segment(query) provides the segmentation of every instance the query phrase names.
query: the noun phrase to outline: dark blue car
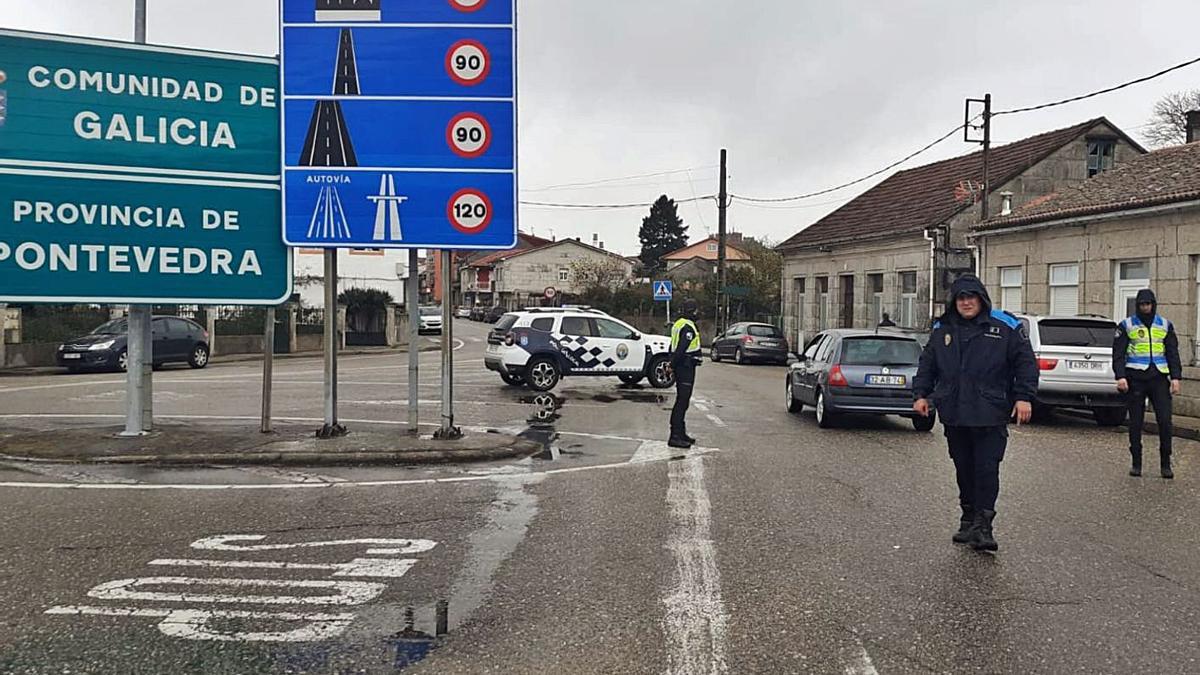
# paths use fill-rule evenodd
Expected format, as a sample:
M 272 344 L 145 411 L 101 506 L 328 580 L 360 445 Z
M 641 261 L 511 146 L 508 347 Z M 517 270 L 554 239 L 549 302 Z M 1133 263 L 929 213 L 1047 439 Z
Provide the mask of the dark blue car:
M 57 364 L 72 372 L 103 369 L 124 371 L 127 367 L 127 344 L 128 324 L 125 318 L 108 321 L 88 334 L 68 340 L 59 346 L 56 356 Z M 209 336 L 206 330 L 196 323 L 186 318 L 155 316 L 152 323 L 153 339 L 153 366 L 158 367 L 167 363 L 186 363 L 193 368 L 203 368 L 208 364 L 210 355 Z

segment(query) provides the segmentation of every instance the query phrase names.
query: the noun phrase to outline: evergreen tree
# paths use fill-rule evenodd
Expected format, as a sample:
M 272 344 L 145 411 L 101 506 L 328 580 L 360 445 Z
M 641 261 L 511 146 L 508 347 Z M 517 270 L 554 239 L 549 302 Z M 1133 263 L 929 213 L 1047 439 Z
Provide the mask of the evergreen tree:
M 646 271 L 651 272 L 661 270 L 664 266 L 660 259 L 663 255 L 684 247 L 688 242 L 688 228 L 678 214 L 675 201 L 662 194 L 651 207 L 649 214 L 643 220 L 639 235 L 642 248 L 640 258 Z

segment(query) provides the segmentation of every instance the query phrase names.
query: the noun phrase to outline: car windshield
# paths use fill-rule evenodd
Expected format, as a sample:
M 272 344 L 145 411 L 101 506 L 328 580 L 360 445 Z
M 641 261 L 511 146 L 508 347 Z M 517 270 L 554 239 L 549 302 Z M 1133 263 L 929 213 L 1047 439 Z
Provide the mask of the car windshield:
M 1115 332 L 1117 327 L 1115 323 L 1081 320 L 1043 320 L 1038 325 L 1041 344 L 1045 346 L 1065 346 L 1111 348 L 1113 344 Z
M 117 319 L 108 322 L 94 329 L 90 334 L 99 335 L 107 335 L 124 334 L 128 332 L 127 323 L 126 319 Z
M 748 330 L 749 335 L 757 337 L 764 337 L 773 338 L 780 337 L 780 332 L 774 326 L 761 326 L 751 325 Z
M 442 312 L 441 308 L 437 307 L 421 307 L 419 310 L 421 316 L 440 316 Z
M 918 365 L 921 350 L 916 340 L 874 337 L 846 338 L 843 343 L 841 359 L 841 365 L 883 365 L 906 366 Z

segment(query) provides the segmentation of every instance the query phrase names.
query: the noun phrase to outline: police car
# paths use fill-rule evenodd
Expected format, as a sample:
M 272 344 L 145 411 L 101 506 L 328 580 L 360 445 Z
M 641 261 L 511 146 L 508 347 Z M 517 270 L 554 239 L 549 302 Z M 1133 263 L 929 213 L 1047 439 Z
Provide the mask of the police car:
M 551 391 L 564 376 L 615 376 L 627 384 L 635 384 L 645 378 L 655 388 L 666 388 L 674 385 L 674 376 L 670 368 L 670 337 L 644 334 L 599 310 L 584 308 L 529 308 L 523 311 L 506 313 L 498 320 L 489 334 L 485 362 L 488 369 L 499 373 L 504 382 L 511 385 L 525 384 L 535 391 Z

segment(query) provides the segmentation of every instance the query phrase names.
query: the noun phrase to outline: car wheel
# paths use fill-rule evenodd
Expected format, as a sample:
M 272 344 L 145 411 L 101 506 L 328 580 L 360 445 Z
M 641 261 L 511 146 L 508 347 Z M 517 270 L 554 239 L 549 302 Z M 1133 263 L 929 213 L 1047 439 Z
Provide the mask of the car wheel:
M 500 375 L 505 384 L 512 386 L 520 386 L 524 385 L 525 381 L 523 376 L 509 374 L 507 373 L 501 373 Z
M 738 366 L 746 365 L 746 361 L 742 349 L 738 348 L 735 353 L 735 361 Z
M 634 385 L 640 382 L 644 378 L 644 374 L 627 374 L 625 375 L 620 375 L 619 378 L 622 382 L 628 385 Z
M 710 360 L 715 363 L 719 363 L 721 359 L 717 347 L 713 346 L 710 350 Z
M 828 410 L 825 397 L 823 391 L 818 391 L 816 399 L 816 417 L 819 428 L 828 428 L 832 427 L 836 416 Z
M 934 428 L 936 421 L 936 411 L 930 411 L 929 417 L 920 417 L 922 416 L 913 417 L 911 421 L 915 430 L 919 432 L 930 432 Z
M 551 359 L 541 358 L 529 364 L 525 379 L 531 389 L 541 392 L 548 391 L 554 388 L 562 377 L 559 367 Z
M 203 345 L 196 345 L 192 351 L 188 362 L 191 368 L 196 369 L 202 369 L 209 363 L 209 350 L 207 346 Z
M 116 359 L 116 366 L 119 371 L 123 372 L 127 372 L 128 366 L 128 356 L 127 349 L 122 349 L 119 353 Z
M 661 355 L 652 359 L 649 370 L 649 382 L 653 387 L 663 389 L 673 386 L 675 382 L 675 376 L 670 367 L 670 362 L 668 356 Z
M 795 398 L 791 377 L 789 376 L 786 381 L 785 390 L 786 404 L 786 408 L 789 413 L 798 413 L 802 411 L 803 405 L 799 400 Z
M 1127 415 L 1127 409 L 1123 407 L 1106 407 L 1093 409 L 1093 415 L 1098 425 L 1102 427 L 1113 427 L 1121 425 L 1125 422 Z

